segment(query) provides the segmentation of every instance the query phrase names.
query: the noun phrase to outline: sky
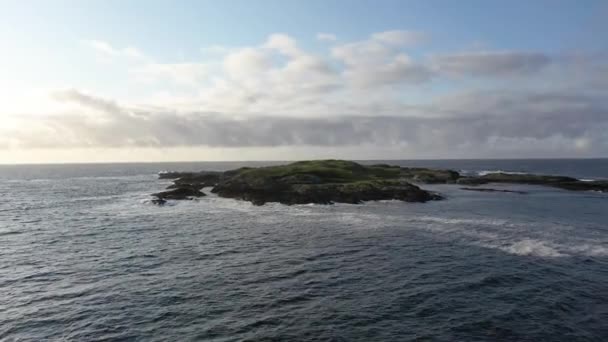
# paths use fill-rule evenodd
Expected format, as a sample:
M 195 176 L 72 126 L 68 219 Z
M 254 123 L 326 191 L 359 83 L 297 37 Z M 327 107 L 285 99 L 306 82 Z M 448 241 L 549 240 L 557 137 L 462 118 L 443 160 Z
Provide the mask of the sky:
M 575 158 L 608 157 L 608 2 L 600 0 L 424 1 L 308 0 L 138 1 L 0 0 L 0 163 L 111 162 L 237 160 L 288 160 L 322 158 L 371 159 L 515 158 Z

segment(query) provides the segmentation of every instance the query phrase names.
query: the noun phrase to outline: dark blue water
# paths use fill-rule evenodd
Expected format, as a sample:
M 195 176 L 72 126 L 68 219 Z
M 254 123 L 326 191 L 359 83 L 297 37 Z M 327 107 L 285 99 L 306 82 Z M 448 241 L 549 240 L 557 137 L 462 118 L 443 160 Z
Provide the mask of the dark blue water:
M 0 341 L 196 341 L 608 341 L 608 195 L 540 187 L 505 186 L 529 191 L 529 195 L 466 192 L 453 185 L 425 186 L 448 196 L 446 201 L 414 205 L 390 201 L 362 205 L 302 206 L 267 205 L 260 207 L 211 195 L 200 200 L 159 207 L 147 204 L 148 194 L 163 188 L 169 182 L 156 180 L 155 172 L 162 170 L 222 169 L 268 163 L 179 163 L 151 164 L 0 166 L 0 321 Z M 408 166 L 449 167 L 470 172 L 493 170 L 562 174 L 582 178 L 608 178 L 608 160 L 445 161 L 393 161 Z

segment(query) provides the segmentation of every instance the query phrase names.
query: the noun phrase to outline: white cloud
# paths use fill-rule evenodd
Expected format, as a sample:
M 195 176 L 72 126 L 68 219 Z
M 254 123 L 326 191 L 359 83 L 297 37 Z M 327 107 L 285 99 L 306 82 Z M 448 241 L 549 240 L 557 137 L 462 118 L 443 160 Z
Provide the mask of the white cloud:
M 197 86 L 204 82 L 205 77 L 209 76 L 209 66 L 202 63 L 148 63 L 146 64 L 132 68 L 131 71 L 136 77 L 146 81 L 166 81 L 168 80 L 180 85 L 184 85 Z
M 257 112 L 280 110 L 290 111 L 294 108 L 302 107 L 302 103 L 310 101 L 313 96 L 325 95 L 339 87 L 339 75 L 328 62 L 326 58 L 308 53 L 301 49 L 295 39 L 285 34 L 272 34 L 261 45 L 241 48 L 226 55 L 223 61 L 223 75 L 219 75 L 214 81 L 212 86 L 201 90 L 201 102 L 205 103 L 205 110 L 223 110 Z
M 56 115 L 34 120 L 26 116 L 13 118 L 10 127 L 5 125 L 0 138 L 0 147 L 19 146 L 26 148 L 59 147 L 152 147 L 207 146 L 221 148 L 279 148 L 309 146 L 355 148 L 359 146 L 376 146 L 378 150 L 403 148 L 422 157 L 445 155 L 496 156 L 573 155 L 601 155 L 608 152 L 608 85 L 602 77 L 607 72 L 605 58 L 561 58 L 540 52 L 494 51 L 449 53 L 419 59 L 421 52 L 409 50 L 424 38 L 423 34 L 407 31 L 387 31 L 372 34 L 362 41 L 333 43 L 329 54 L 307 50 L 305 45 L 287 34 L 274 34 L 250 46 L 211 49 L 213 57 L 189 61 L 159 61 L 133 48 L 117 48 L 101 41 L 89 41 L 89 46 L 102 54 L 113 57 L 116 64 L 124 60 L 124 78 L 115 82 L 142 80 L 153 82 L 154 92 L 138 104 L 128 101 L 116 101 L 74 90 L 57 93 Z M 484 78 L 482 83 L 466 82 L 452 76 Z M 518 75 L 516 86 L 502 80 L 512 80 L 511 75 Z
M 114 47 L 110 44 L 104 41 L 98 40 L 84 40 L 83 43 L 98 52 L 106 56 L 111 57 L 128 57 L 138 59 L 143 59 L 147 57 L 140 51 L 137 48 L 133 47 L 118 48 Z
M 317 40 L 325 42 L 333 42 L 337 40 L 337 36 L 335 34 L 327 33 L 317 33 L 316 37 L 317 39 Z
M 280 52 L 281 54 L 292 57 L 296 57 L 302 54 L 302 52 L 298 47 L 296 41 L 291 37 L 285 34 L 273 34 L 268 37 L 267 41 L 263 46 L 267 48 L 276 50 Z
M 344 76 L 356 86 L 377 86 L 400 83 L 421 83 L 431 79 L 432 73 L 422 64 L 411 59 L 402 49 L 406 46 L 420 40 L 420 34 L 407 31 L 387 31 L 370 35 L 369 39 L 357 42 L 342 44 L 332 47 L 331 56 L 345 64 Z
M 258 77 L 260 73 L 262 73 L 268 70 L 272 67 L 272 60 L 270 55 L 268 52 L 258 48 L 244 48 L 229 54 L 224 58 L 223 65 L 226 72 L 229 76 L 235 79 L 246 79 L 250 77 Z
M 117 48 L 106 42 L 98 40 L 88 40 L 84 43 L 91 48 L 107 57 L 118 59 L 123 59 L 128 63 L 129 74 L 133 76 L 138 80 L 142 80 L 148 82 L 169 82 L 176 85 L 197 86 L 204 81 L 205 77 L 209 76 L 210 72 L 210 65 L 206 63 L 197 63 L 193 62 L 183 63 L 161 63 L 148 56 L 135 47 Z

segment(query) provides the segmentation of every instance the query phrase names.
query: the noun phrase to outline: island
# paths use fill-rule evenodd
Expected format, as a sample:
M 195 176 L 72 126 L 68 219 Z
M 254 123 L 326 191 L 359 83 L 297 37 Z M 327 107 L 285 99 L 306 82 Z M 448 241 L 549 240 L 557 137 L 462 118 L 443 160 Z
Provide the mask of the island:
M 156 199 L 154 203 L 162 204 L 169 200 L 190 199 L 206 196 L 202 188 L 211 188 L 211 192 L 221 197 L 239 199 L 258 205 L 273 202 L 289 205 L 300 204 L 325 204 L 342 203 L 359 204 L 367 201 L 386 200 L 400 200 L 406 202 L 426 202 L 444 199 L 442 195 L 420 188 L 420 184 L 455 184 L 466 185 L 465 190 L 474 190 L 478 186 L 492 183 L 544 185 L 568 190 L 608 192 L 608 181 L 582 181 L 575 178 L 560 176 L 525 174 L 492 173 L 481 176 L 465 176 L 454 170 L 396 166 L 387 164 L 377 164 L 365 165 L 351 161 L 339 160 L 314 160 L 296 162 L 283 165 L 252 168 L 246 167 L 222 172 L 214 171 L 188 172 L 165 172 L 158 176 L 163 179 L 170 179 L 174 182 L 164 191 L 153 194 Z M 491 192 L 495 189 L 478 187 L 478 191 Z M 495 192 L 516 192 L 497 190 Z
M 429 182 L 445 182 L 456 177 L 457 173 L 450 171 L 421 169 L 417 170 L 388 165 L 372 165 L 366 166 L 352 161 L 334 160 L 322 160 L 318 161 L 303 161 L 284 165 L 254 168 L 241 168 L 224 172 L 166 173 L 159 177 L 166 179 L 174 179 L 174 184 L 166 191 L 154 194 L 159 199 L 185 199 L 193 197 L 199 197 L 203 188 L 212 187 L 211 192 L 223 197 L 248 201 L 256 205 L 262 205 L 269 202 L 276 202 L 289 205 L 314 203 L 319 204 L 346 203 L 357 204 L 374 200 L 399 200 L 407 202 L 424 202 L 443 199 L 439 194 L 424 190 L 407 180 L 414 175 Z

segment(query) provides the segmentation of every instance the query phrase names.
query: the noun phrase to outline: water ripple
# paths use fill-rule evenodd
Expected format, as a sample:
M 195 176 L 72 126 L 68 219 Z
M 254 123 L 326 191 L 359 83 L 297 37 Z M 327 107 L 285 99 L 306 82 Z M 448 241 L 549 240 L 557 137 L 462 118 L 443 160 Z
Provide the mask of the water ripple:
M 270 205 L 262 207 L 210 195 L 198 201 L 159 207 L 146 204 L 147 193 L 157 184 L 152 175 L 132 176 L 48 178 L 31 181 L 0 181 L 0 187 L 9 197 L 0 208 L 0 340 L 17 341 L 69 340 L 146 341 L 185 341 L 476 341 L 602 341 L 608 336 L 604 318 L 608 316 L 608 238 L 605 224 L 608 220 L 604 200 L 591 196 L 549 191 L 519 197 L 458 192 L 458 187 L 440 186 L 436 189 L 449 195 L 451 200 L 423 205 L 409 205 L 394 201 L 369 203 L 365 205 L 295 206 Z

